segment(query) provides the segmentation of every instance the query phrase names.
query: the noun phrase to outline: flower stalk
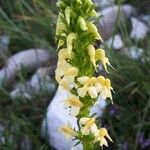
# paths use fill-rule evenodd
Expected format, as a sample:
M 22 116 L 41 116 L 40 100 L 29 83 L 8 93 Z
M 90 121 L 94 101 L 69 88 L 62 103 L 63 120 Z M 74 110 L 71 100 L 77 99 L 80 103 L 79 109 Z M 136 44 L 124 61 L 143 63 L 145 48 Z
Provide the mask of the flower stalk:
M 98 63 L 101 63 L 108 74 L 107 65 L 111 66 L 109 60 L 106 56 L 105 51 L 101 48 L 95 48 L 94 46 L 97 41 L 103 42 L 101 35 L 100 35 L 96 26 L 93 21 L 98 18 L 98 15 L 94 9 L 94 3 L 90 0 L 58 0 L 57 5 L 59 12 L 57 23 L 56 32 L 56 39 L 58 54 L 58 59 L 57 68 L 55 73 L 56 79 L 60 86 L 69 92 L 68 98 L 64 102 L 64 106 L 70 109 L 70 115 L 77 117 L 78 130 L 76 131 L 69 126 L 65 125 L 59 129 L 66 137 L 73 137 L 79 140 L 82 144 L 84 150 L 94 150 L 97 143 L 102 147 L 107 145 L 108 147 L 107 140 L 112 141 L 106 129 L 101 127 L 98 129 L 96 122 L 96 118 L 90 115 L 90 110 L 96 102 L 99 95 L 100 96 L 105 99 L 109 97 L 112 101 L 112 96 L 111 91 L 113 90 L 110 80 L 102 76 L 95 77 L 95 72 L 97 71 Z

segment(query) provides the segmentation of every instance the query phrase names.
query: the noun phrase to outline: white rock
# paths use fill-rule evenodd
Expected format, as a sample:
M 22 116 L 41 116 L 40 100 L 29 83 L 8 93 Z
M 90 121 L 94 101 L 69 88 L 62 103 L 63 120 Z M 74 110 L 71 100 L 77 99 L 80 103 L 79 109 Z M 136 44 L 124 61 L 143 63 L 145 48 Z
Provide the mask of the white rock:
M 102 9 L 106 7 L 109 7 L 114 5 L 114 0 L 94 0 L 95 3 L 99 6 L 100 6 L 101 10 Z
M 14 89 L 10 94 L 10 95 L 13 99 L 20 98 L 31 99 L 33 94 L 34 92 L 34 94 L 38 94 L 40 92 L 48 92 L 52 94 L 52 92 L 53 94 L 56 88 L 56 86 L 53 82 L 50 76 L 51 72 L 52 71 L 53 71 L 51 67 L 46 67 L 44 68 L 39 68 L 31 78 L 31 80 L 23 84 L 20 83 L 15 85 Z
M 16 100 L 18 98 L 31 100 L 32 98 L 33 97 L 29 94 L 32 94 L 28 92 L 29 90 L 27 86 L 27 84 L 19 83 L 19 85 L 18 83 L 13 91 L 11 91 L 10 95 L 13 100 Z
M 148 15 L 143 15 L 139 16 L 139 19 L 145 23 L 146 23 L 147 27 L 148 26 L 150 32 L 150 14 Z
M 55 84 L 52 83 L 52 79 L 50 77 L 50 73 L 52 72 L 52 68 L 50 67 L 46 67 L 44 68 L 39 68 L 36 72 L 32 77 L 30 81 L 30 85 L 32 89 L 36 92 L 40 92 L 38 91 L 41 90 L 52 92 L 55 90 Z
M 46 50 L 40 49 L 30 49 L 22 51 L 14 55 L 9 58 L 5 67 L 3 67 L 0 71 L 0 84 L 2 84 L 4 80 L 6 85 L 11 85 L 8 83 L 12 83 L 15 79 L 15 78 L 18 73 L 22 68 L 23 67 L 28 69 L 28 71 L 32 71 L 37 69 L 41 66 L 46 65 L 51 58 L 52 58 L 50 53 Z
M 107 41 L 106 42 L 107 45 L 110 49 L 112 46 L 113 49 L 117 49 L 117 50 L 122 48 L 124 46 L 121 36 L 119 34 L 115 35 L 114 37 L 112 37 Z
M 130 34 L 130 37 L 133 39 L 137 41 L 141 40 L 145 38 L 148 31 L 148 27 L 142 22 L 138 20 L 135 18 L 131 18 L 132 26 L 132 30 Z
M 69 122 L 70 122 L 73 128 L 78 129 L 77 122 L 75 121 L 77 121 L 75 117 L 71 117 L 69 114 L 69 110 L 68 109 L 64 109 L 63 102 L 67 97 L 68 92 L 62 89 L 63 88 L 58 88 L 57 92 L 52 101 L 49 105 L 47 110 L 47 114 L 42 126 L 42 136 L 44 136 L 48 137 L 48 141 L 50 144 L 51 145 L 58 150 L 70 150 L 77 141 L 67 141 L 62 134 L 57 131 L 59 127 L 61 127 Z M 91 114 L 96 112 L 97 114 L 98 112 L 97 116 L 101 116 L 102 113 L 104 108 L 106 107 L 106 101 L 99 98 L 98 102 L 97 103 L 91 111 Z M 82 150 L 82 145 L 80 144 L 75 147 L 78 150 Z
M 121 6 L 115 6 L 106 8 L 101 11 L 101 14 L 104 16 L 100 19 L 99 23 L 100 27 L 100 32 L 104 40 L 108 40 L 112 35 L 112 34 L 114 31 L 116 25 L 116 21 L 118 21 L 122 23 L 125 23 L 125 20 L 133 15 L 135 15 L 136 11 L 132 6 L 128 5 L 125 5 Z
M 137 59 L 141 58 L 144 50 L 141 48 L 135 47 L 137 46 L 133 46 L 129 48 L 128 51 L 128 56 L 131 58 L 136 60 Z

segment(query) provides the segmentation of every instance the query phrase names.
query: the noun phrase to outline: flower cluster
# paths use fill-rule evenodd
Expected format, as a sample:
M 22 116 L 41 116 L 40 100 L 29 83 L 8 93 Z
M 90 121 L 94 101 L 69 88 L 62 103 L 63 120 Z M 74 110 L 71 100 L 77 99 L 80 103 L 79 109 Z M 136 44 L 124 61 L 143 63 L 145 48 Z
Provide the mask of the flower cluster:
M 58 54 L 58 59 L 57 68 L 55 73 L 56 79 L 60 86 L 69 92 L 68 98 L 64 102 L 64 107 L 71 109 L 70 115 L 77 117 L 79 128 L 78 132 L 72 129 L 70 124 L 64 126 L 59 129 L 65 136 L 66 138 L 70 137 L 74 137 L 79 140 L 83 145 L 83 149 L 87 150 L 85 145 L 88 143 L 90 148 L 94 150 L 94 145 L 99 142 L 99 146 L 103 147 L 103 145 L 108 146 L 107 139 L 112 142 L 112 140 L 108 134 L 107 130 L 104 128 L 98 128 L 96 124 L 96 118 L 95 118 L 89 114 L 91 108 L 95 103 L 99 95 L 104 99 L 109 98 L 112 100 L 112 96 L 111 92 L 113 89 L 111 85 L 111 81 L 109 79 L 102 76 L 95 77 L 94 74 L 96 70 L 97 72 L 98 63 L 101 63 L 106 71 L 108 73 L 107 65 L 111 66 L 109 60 L 105 55 L 105 51 L 101 48 L 96 49 L 94 46 L 97 40 L 103 42 L 97 28 L 94 23 L 94 20 L 98 18 L 98 15 L 94 9 L 94 3 L 90 0 L 59 0 L 57 3 L 57 7 L 59 8 L 59 12 L 56 29 L 56 38 Z

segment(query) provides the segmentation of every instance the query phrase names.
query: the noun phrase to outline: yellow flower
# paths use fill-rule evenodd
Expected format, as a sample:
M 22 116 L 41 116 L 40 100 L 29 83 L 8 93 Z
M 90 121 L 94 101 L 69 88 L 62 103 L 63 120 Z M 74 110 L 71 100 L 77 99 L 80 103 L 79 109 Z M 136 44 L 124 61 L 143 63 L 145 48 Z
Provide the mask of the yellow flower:
M 103 145 L 108 146 L 108 144 L 105 138 L 106 137 L 112 142 L 113 142 L 106 129 L 104 128 L 99 128 L 101 129 L 97 130 L 94 136 L 95 136 L 95 141 L 94 139 L 95 142 L 100 141 L 100 146 L 103 147 Z
M 73 47 L 73 41 L 77 39 L 77 37 L 75 33 L 70 33 L 67 37 L 67 48 L 71 53 L 71 51 Z
M 95 58 L 95 49 L 93 45 L 89 45 L 87 48 L 89 56 L 90 56 L 90 60 L 91 62 L 94 66 L 96 69 L 96 65 L 95 61 L 96 63 Z
M 92 22 L 88 22 L 90 23 L 87 23 L 88 30 L 95 38 L 95 39 L 103 41 L 102 38 L 98 32 L 97 28 Z
M 108 72 L 107 67 L 107 63 L 110 67 L 111 65 L 108 58 L 106 57 L 105 56 L 105 51 L 104 50 L 99 48 L 100 49 L 97 49 L 95 53 L 95 57 L 96 61 L 99 60 L 100 60 L 104 67 L 106 71 L 107 72 Z
M 80 97 L 85 97 L 87 93 L 88 92 L 91 97 L 91 98 L 95 98 L 99 95 L 98 94 L 95 87 L 94 86 L 95 82 L 96 84 L 96 78 L 94 77 L 89 78 L 85 76 L 84 77 L 80 77 L 76 80 L 81 84 L 84 82 L 80 80 L 82 79 L 80 78 L 84 78 L 85 85 L 84 83 L 83 87 L 78 89 L 78 93 Z
M 74 80 L 75 78 L 78 74 L 78 68 L 74 67 L 69 68 L 65 73 L 64 76 L 60 82 L 59 81 L 59 85 L 63 87 L 63 88 L 67 90 L 71 90 L 72 88 L 76 86 Z
M 97 130 L 97 127 L 95 123 L 95 118 L 82 117 L 79 122 L 82 126 L 83 125 L 83 127 L 81 129 L 81 131 L 83 135 L 87 135 L 91 132 L 93 134 L 95 134 Z
M 70 124 L 67 124 L 67 125 L 58 129 L 58 131 L 62 133 L 66 139 L 70 139 L 74 137 L 78 136 L 78 133 L 72 129 Z
M 71 116 L 77 116 L 79 113 L 80 109 L 83 105 L 83 104 L 79 99 L 78 97 L 74 95 L 70 95 L 68 99 L 64 101 L 65 108 L 66 107 L 71 107 Z
M 60 83 L 60 82 L 62 79 L 62 78 L 64 75 L 66 71 L 67 70 L 71 68 L 72 67 L 71 64 L 70 64 L 65 60 L 61 60 L 63 61 L 58 61 L 56 70 L 55 71 L 55 77 L 57 82 Z
M 61 61 L 67 59 L 71 59 L 73 54 L 73 52 L 70 53 L 68 49 L 64 48 L 60 50 L 58 54 L 58 61 Z
M 112 101 L 112 97 L 111 90 L 113 90 L 113 88 L 111 86 L 111 81 L 110 80 L 106 78 L 106 80 L 103 76 L 99 76 L 97 79 L 97 85 L 99 84 L 99 87 L 97 86 L 97 92 L 99 90 L 100 91 L 100 95 L 101 95 L 103 99 L 110 98 Z M 112 102 L 113 104 L 113 101 Z
M 66 20 L 69 26 L 70 22 L 71 12 L 72 12 L 71 7 L 67 6 L 65 10 L 65 14 Z
M 64 23 L 62 18 L 64 18 L 64 15 L 60 12 L 58 16 L 58 18 L 56 28 L 56 36 L 60 35 L 65 32 L 63 31 L 66 31 L 66 25 Z
M 66 43 L 63 41 L 65 40 L 61 39 L 58 41 L 57 50 Z M 63 34 L 62 32 L 61 37 L 67 37 L 67 36 L 64 32 Z
M 83 18 L 80 16 L 79 15 L 78 22 L 78 23 L 80 27 L 83 31 L 85 31 L 89 28 L 86 27 L 86 23 L 84 19 L 85 18 Z

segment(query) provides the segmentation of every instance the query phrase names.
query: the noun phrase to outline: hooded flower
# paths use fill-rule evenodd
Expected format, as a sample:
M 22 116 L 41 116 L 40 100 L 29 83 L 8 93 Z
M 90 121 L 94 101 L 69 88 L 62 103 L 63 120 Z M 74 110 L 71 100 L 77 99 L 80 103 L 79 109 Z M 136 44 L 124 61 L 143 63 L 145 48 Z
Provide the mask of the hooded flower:
M 62 79 L 62 78 L 64 75 L 66 71 L 67 70 L 71 68 L 72 67 L 71 64 L 69 64 L 65 59 L 61 61 L 58 61 L 56 70 L 55 71 L 55 77 L 57 82 L 60 83 L 60 82 Z
M 94 137 L 95 135 L 95 141 L 94 139 L 95 142 L 99 141 L 100 142 L 100 146 L 103 147 L 103 145 L 108 146 L 108 144 L 106 140 L 107 137 L 111 142 L 113 142 L 106 129 L 105 128 L 101 128 L 95 132 Z M 105 137 L 106 137 L 106 138 L 105 139 Z
M 67 30 L 66 27 L 66 26 L 63 21 L 64 16 L 60 11 L 59 13 L 57 22 L 56 31 L 56 36 L 58 36 L 62 34 L 63 33 L 65 33 L 63 32 Z
M 67 6 L 65 10 L 65 14 L 66 20 L 69 26 L 70 22 L 71 12 L 72 12 L 71 7 Z
M 102 38 L 98 32 L 97 28 L 92 22 L 88 22 L 90 23 L 87 23 L 87 27 L 89 32 L 94 36 L 96 40 L 99 40 L 103 41 Z
M 68 69 L 65 73 L 63 78 L 62 79 L 59 83 L 59 85 L 63 87 L 63 88 L 67 90 L 71 90 L 75 85 L 76 87 L 74 80 L 75 78 L 78 74 L 78 68 L 74 67 L 72 67 Z
M 111 65 L 108 58 L 106 57 L 105 56 L 105 51 L 104 50 L 99 48 L 99 49 L 96 50 L 95 55 L 95 59 L 96 61 L 100 60 L 104 67 L 106 71 L 107 72 L 108 72 L 107 67 L 107 63 L 110 67 Z
M 82 126 L 81 131 L 83 135 L 87 135 L 91 132 L 93 134 L 95 134 L 97 130 L 97 127 L 95 123 L 95 118 L 82 117 L 79 122 L 83 127 Z
M 103 99 L 110 98 L 112 101 L 112 97 L 111 90 L 113 90 L 112 86 L 111 88 L 111 81 L 110 80 L 106 78 L 106 80 L 103 76 L 99 76 L 97 79 L 97 87 L 96 85 L 97 92 L 100 92 L 100 96 L 101 95 Z M 112 102 L 113 104 L 113 101 Z
M 93 98 L 95 98 L 99 95 L 98 94 L 95 87 L 94 86 L 95 82 L 96 84 L 96 78 L 94 77 L 88 78 L 90 77 L 85 76 L 77 78 L 77 80 L 81 85 L 82 83 L 83 87 L 78 89 L 78 93 L 80 97 L 85 97 L 88 91 L 89 95 Z
M 85 18 L 83 18 L 80 16 L 79 15 L 78 21 L 79 27 L 84 31 L 85 31 L 89 28 L 86 27 L 86 23 L 84 19 Z
M 79 134 L 77 132 L 72 129 L 70 124 L 68 123 L 67 125 L 62 127 L 57 130 L 62 133 L 66 139 L 70 139 L 77 136 Z
M 87 48 L 89 56 L 90 56 L 90 60 L 91 62 L 94 66 L 96 68 L 95 54 L 95 49 L 93 45 L 89 45 Z
M 70 33 L 67 37 L 67 48 L 71 53 L 73 46 L 73 41 L 77 39 L 77 37 L 75 33 Z
M 71 94 L 68 98 L 68 99 L 64 101 L 65 108 L 66 107 L 70 107 L 71 111 L 71 116 L 77 116 L 79 113 L 80 109 L 83 105 L 83 104 L 79 99 L 77 96 Z
M 67 59 L 71 59 L 73 55 L 73 52 L 70 53 L 68 49 L 64 48 L 60 50 L 58 54 L 58 60 L 59 62 L 64 60 Z

